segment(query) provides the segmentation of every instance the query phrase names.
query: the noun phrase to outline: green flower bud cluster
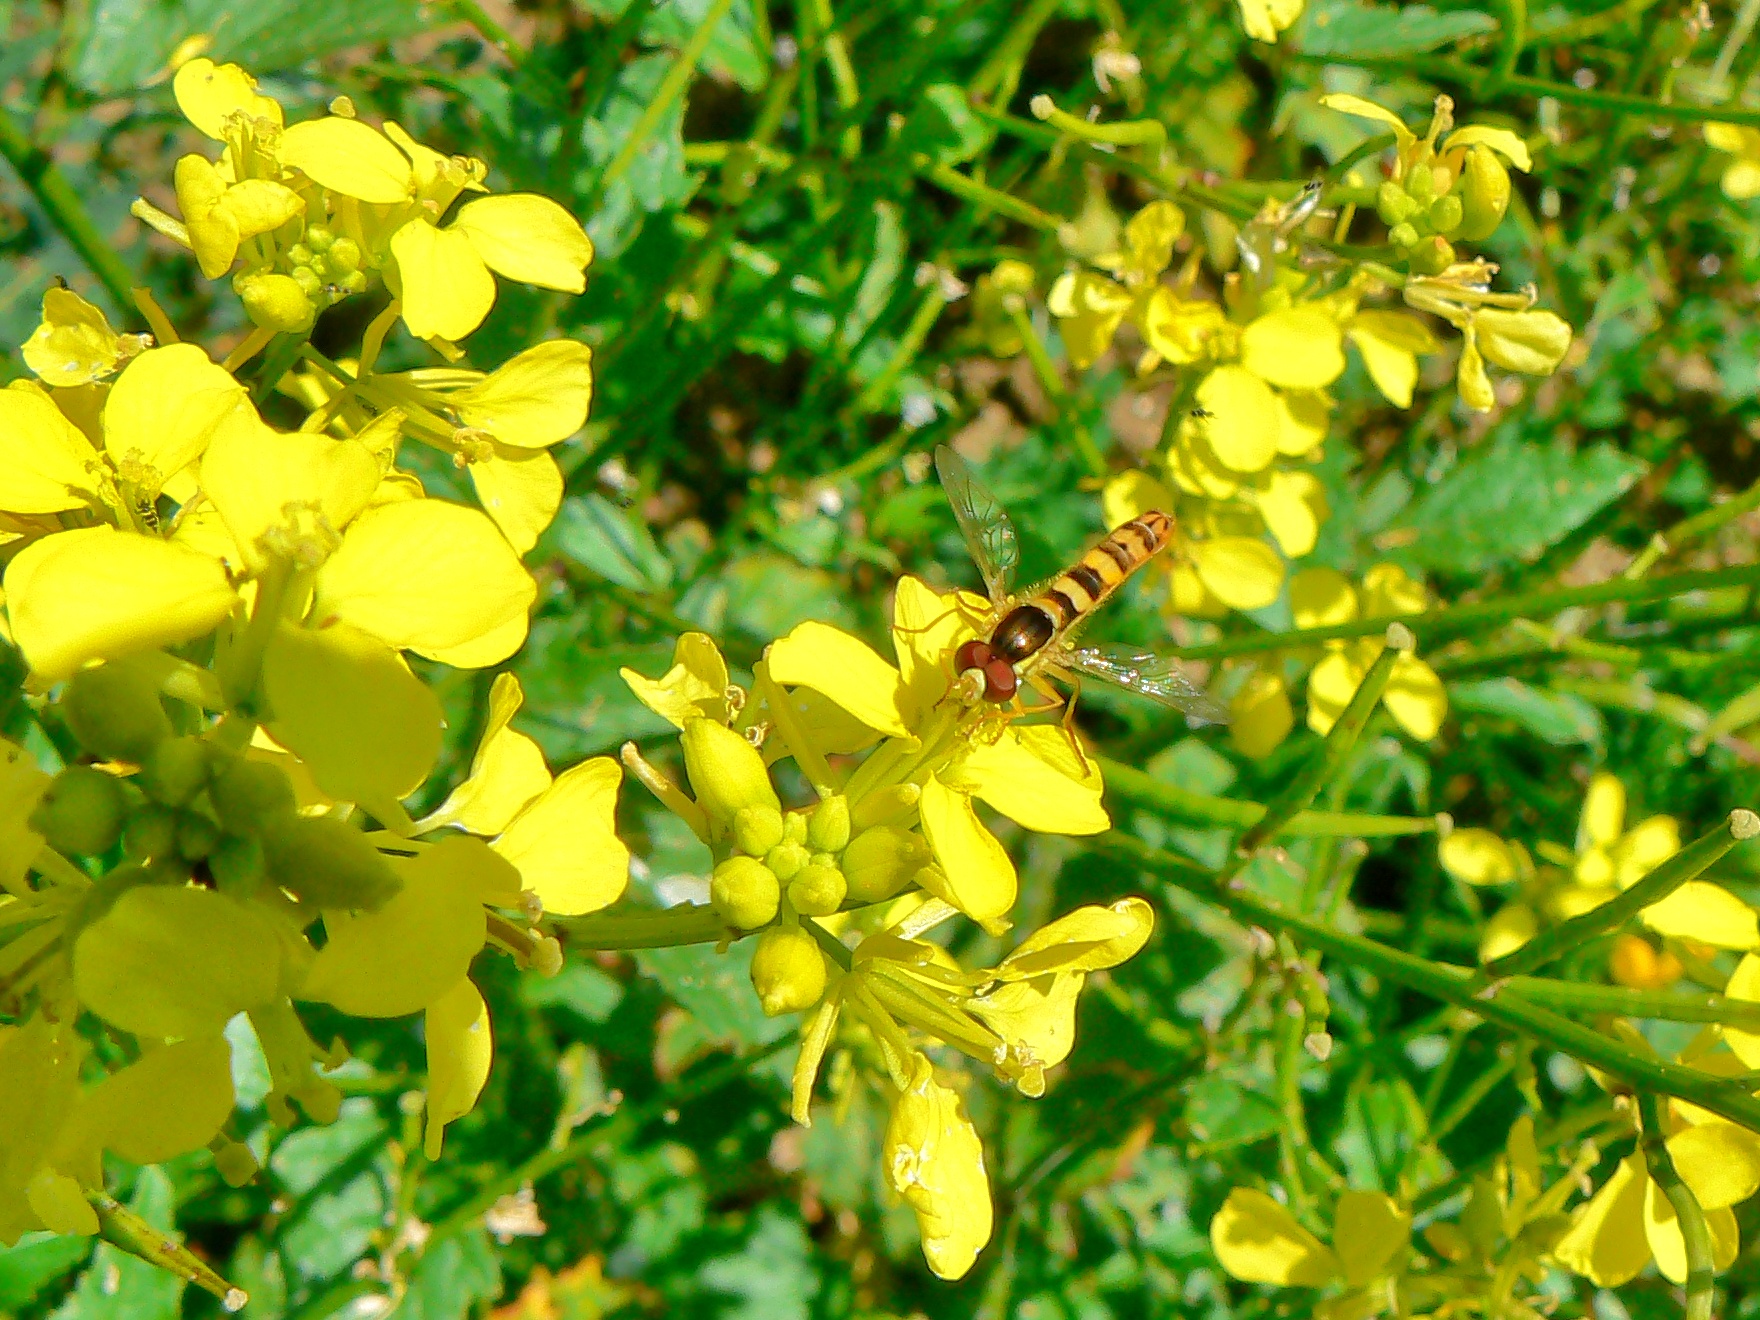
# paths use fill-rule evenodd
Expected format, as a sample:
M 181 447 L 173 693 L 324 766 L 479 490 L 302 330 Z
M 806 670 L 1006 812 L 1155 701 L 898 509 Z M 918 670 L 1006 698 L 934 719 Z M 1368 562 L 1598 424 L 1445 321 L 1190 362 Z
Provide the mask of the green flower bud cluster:
M 68 682 L 57 704 L 64 723 L 86 752 L 105 761 L 131 763 L 139 768 L 132 775 L 87 764 L 70 764 L 50 782 L 30 822 L 56 852 L 114 862 L 111 877 L 126 887 L 139 883 L 184 884 L 193 878 L 244 894 L 268 887 L 329 909 L 376 909 L 397 893 L 402 882 L 359 830 L 337 818 L 300 816 L 292 783 L 280 767 L 228 749 L 209 739 L 176 733 L 160 692 L 166 658 L 147 654 L 81 671 Z
M 255 325 L 275 331 L 299 333 L 309 328 L 318 312 L 369 286 L 360 245 L 352 238 L 337 235 L 324 225 L 312 224 L 279 257 L 286 270 L 248 270 L 234 276 L 233 287 Z
M 1478 242 L 1490 236 L 1501 223 L 1510 199 L 1510 181 L 1506 167 L 1491 148 L 1476 144 L 1468 147 L 1458 177 L 1426 158 L 1409 167 L 1401 180 L 1385 179 L 1377 189 L 1376 212 L 1389 229 L 1389 240 L 1416 274 L 1436 275 L 1456 260 L 1454 241 Z

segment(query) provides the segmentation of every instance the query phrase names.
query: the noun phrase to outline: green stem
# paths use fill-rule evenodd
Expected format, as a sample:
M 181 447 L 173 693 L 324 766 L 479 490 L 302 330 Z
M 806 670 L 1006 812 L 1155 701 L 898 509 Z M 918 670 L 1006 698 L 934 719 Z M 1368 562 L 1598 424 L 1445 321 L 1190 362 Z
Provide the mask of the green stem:
M 658 912 L 598 913 L 576 918 L 553 918 L 553 923 L 568 933 L 570 947 L 606 951 L 673 947 L 717 942 L 738 937 L 709 905 L 685 905 Z
M 1498 1060 L 1479 1074 L 1451 1100 L 1447 1108 L 1440 1113 L 1430 1125 L 1425 1135 L 1426 1142 L 1439 1142 L 1460 1125 L 1497 1085 L 1508 1077 L 1514 1069 L 1515 1061 L 1513 1055 Z
M 1760 506 L 1760 482 L 1757 482 L 1733 497 L 1682 520 L 1666 531 L 1655 535 L 1649 545 L 1627 569 L 1624 576 L 1634 578 L 1644 576 L 1659 558 L 1677 552 L 1712 534 L 1735 519 Z
M 1166 126 L 1156 120 L 1146 120 L 1105 123 L 1091 122 L 1058 109 L 1048 95 L 1041 94 L 1033 98 L 1030 108 L 1035 118 L 1047 123 L 1062 134 L 1109 146 L 1163 146 L 1167 140 Z
M 916 359 L 926 339 L 948 304 L 947 295 L 936 278 L 926 288 L 911 319 L 890 356 L 879 372 L 865 386 L 853 406 L 854 413 L 859 416 L 876 412 L 883 404 L 894 383 Z
M 248 1303 L 248 1295 L 228 1282 L 188 1249 L 101 1190 L 83 1187 L 86 1199 L 96 1213 L 101 1236 L 118 1248 L 203 1289 L 221 1300 L 226 1312 L 238 1312 Z
M 1551 617 L 1575 606 L 1659 601 L 1699 591 L 1760 584 L 1760 563 L 1726 569 L 1692 572 L 1645 580 L 1619 579 L 1585 586 L 1529 593 L 1435 611 L 1390 615 L 1280 633 L 1256 633 L 1180 650 L 1176 654 L 1187 661 L 1208 660 L 1310 646 L 1326 641 L 1355 638 L 1382 632 L 1390 623 L 1405 623 L 1427 648 L 1466 633 L 1481 633 L 1495 625 L 1523 617 Z
M 1059 231 L 1061 223 L 1057 218 L 1027 202 L 978 182 L 945 164 L 925 163 L 917 169 L 921 177 L 964 200 L 1053 235 Z
M 1501 0 L 1500 7 L 1503 11 L 1500 27 L 1498 57 L 1491 75 L 1482 89 L 1485 95 L 1491 95 L 1504 85 L 1514 73 L 1516 63 L 1526 42 L 1527 10 L 1525 0 Z
M 127 317 L 134 309 L 132 290 L 135 280 L 133 273 L 98 228 L 80 196 L 48 153 L 35 145 L 16 117 L 0 106 L 0 150 L 55 225 L 104 288 L 116 312 Z
M 1473 1013 L 1510 1030 L 1533 1037 L 1600 1070 L 1634 1090 L 1655 1090 L 1681 1098 L 1760 1132 L 1760 1101 L 1740 1084 L 1638 1052 L 1618 1041 L 1532 1003 L 1468 969 L 1432 962 L 1296 914 L 1246 888 L 1195 881 L 1185 860 L 1115 831 L 1094 841 L 1096 851 L 1161 878 L 1227 911 L 1244 923 L 1290 933 L 1309 946 L 1355 967 Z
M 1096 758 L 1109 793 L 1114 799 L 1184 824 L 1245 830 L 1257 825 L 1265 816 L 1264 804 L 1203 794 L 1166 782 L 1137 769 L 1103 758 Z M 1286 837 L 1345 838 L 1384 838 L 1437 833 L 1442 817 L 1403 817 L 1301 810 L 1284 824 L 1279 832 Z
M 1526 976 L 1509 977 L 1503 988 L 1541 1006 L 1570 1011 L 1677 1022 L 1705 1022 L 1760 1032 L 1760 1002 L 1728 997 L 1716 993 L 1643 990 Z
M 506 56 L 516 66 L 523 64 L 526 52 L 504 27 L 491 16 L 477 0 L 454 0 L 454 7 L 460 18 L 474 27 L 489 44 Z
M 1760 817 L 1742 808 L 1731 812 L 1726 822 L 1669 858 L 1629 888 L 1599 906 L 1548 929 L 1513 952 L 1486 965 L 1488 975 L 1499 979 L 1526 973 L 1572 951 L 1600 935 L 1616 929 L 1648 907 L 1664 899 L 1727 853 L 1735 844 L 1760 834 Z
M 999 105 L 1006 105 L 1012 98 L 1025 62 L 1039 33 L 1060 7 L 1060 0 L 1031 0 L 967 85 L 968 97 L 973 101 L 992 99 Z
M 1651 1179 L 1663 1192 L 1675 1212 L 1684 1242 L 1688 1268 L 1684 1320 L 1712 1320 L 1714 1313 L 1714 1260 L 1710 1234 L 1703 1210 L 1692 1190 L 1681 1177 L 1666 1146 L 1662 1107 L 1654 1093 L 1642 1092 L 1637 1096 L 1642 1127 L 1640 1146 Z

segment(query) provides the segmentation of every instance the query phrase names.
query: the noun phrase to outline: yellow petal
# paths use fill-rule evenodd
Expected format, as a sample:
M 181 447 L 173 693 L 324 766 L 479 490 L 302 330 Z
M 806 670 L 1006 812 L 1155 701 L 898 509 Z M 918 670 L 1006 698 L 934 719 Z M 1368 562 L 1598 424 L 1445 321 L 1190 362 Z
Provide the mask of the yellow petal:
M 456 669 L 477 669 L 499 664 L 520 649 L 526 639 L 528 622 L 526 615 L 522 613 L 509 619 L 505 623 L 456 646 L 435 647 L 421 652 L 428 658 Z
M 1345 368 L 1341 329 L 1331 317 L 1312 307 L 1291 307 L 1260 316 L 1246 326 L 1241 339 L 1242 367 L 1275 386 L 1294 389 L 1321 389 L 1335 381 Z
M 1262 377 L 1243 366 L 1229 364 L 1216 368 L 1199 384 L 1195 398 L 1207 417 L 1201 423 L 1217 459 L 1234 472 L 1257 472 L 1269 465 L 1276 454 L 1281 420 L 1275 396 Z
M 1060 276 L 1047 295 L 1047 308 L 1059 321 L 1059 330 L 1072 366 L 1084 370 L 1106 351 L 1132 302 L 1130 293 L 1112 280 L 1091 271 L 1076 271 Z
M 1065 1061 L 1074 1045 L 1076 1003 L 1086 976 L 1080 973 L 1050 974 L 1029 980 L 1004 982 L 988 993 L 968 1001 L 968 1008 L 1009 1045 L 1010 1057 L 999 1063 L 998 1068 L 1013 1079 L 1022 1094 L 1036 1097 L 1044 1093 L 1044 1070 Z
M 296 998 L 327 1002 L 353 1016 L 396 1017 L 414 1013 L 437 1001 L 463 977 L 486 936 L 486 922 L 480 898 L 482 866 L 477 854 L 483 843 L 467 836 L 453 835 L 409 860 L 387 857 L 404 882 L 402 890 L 375 912 L 359 915 L 328 911 L 323 919 L 328 940 L 313 960 Z
M 359 120 L 333 116 L 292 124 L 282 135 L 280 155 L 282 165 L 299 170 L 325 188 L 363 202 L 386 205 L 400 204 L 412 198 L 414 181 L 409 160 L 383 134 Z
M 1425 588 L 1396 563 L 1375 564 L 1364 574 L 1361 597 L 1363 614 L 1368 617 L 1423 612 L 1428 606 L 1428 597 Z
M 1226 314 L 1218 304 L 1207 300 L 1182 300 L 1169 287 L 1157 284 L 1137 306 L 1134 316 L 1142 337 L 1157 355 L 1176 365 L 1187 365 L 1213 355 L 1217 340 L 1228 327 Z
M 20 551 L 5 571 L 5 598 L 13 638 L 36 674 L 51 682 L 66 677 L 89 661 L 190 640 L 213 630 L 232 610 L 237 598 L 219 561 L 157 538 L 98 527 L 49 535 Z
M 1312 453 L 1324 440 L 1327 432 L 1332 401 L 1323 390 L 1288 390 L 1277 393 L 1276 398 L 1279 423 L 1276 444 L 1278 453 L 1293 457 L 1301 457 Z
M 1339 1275 L 1340 1264 L 1334 1253 L 1298 1223 L 1290 1211 L 1264 1192 L 1249 1188 L 1234 1187 L 1210 1224 L 1210 1239 L 1220 1264 L 1226 1272 L 1239 1280 L 1289 1286 L 1321 1286 Z
M 1140 209 L 1125 226 L 1125 237 L 1128 254 L 1128 269 L 1135 276 L 1146 280 L 1158 275 L 1170 264 L 1175 243 L 1185 231 L 1185 215 L 1177 205 L 1168 200 L 1156 200 Z
M 978 819 L 969 795 L 948 787 L 937 777 L 931 777 L 923 788 L 919 806 L 924 835 L 935 857 L 937 866 L 919 873 L 926 888 L 981 924 L 999 920 L 1014 906 L 1018 884 L 1015 869 L 1005 849 Z
M 1242 754 L 1254 759 L 1269 755 L 1288 735 L 1294 724 L 1294 717 L 1286 686 L 1280 674 L 1265 670 L 1255 670 L 1229 703 L 1231 741 Z
M 539 746 L 528 736 L 512 728 L 510 722 L 524 700 L 518 679 L 511 672 L 497 675 L 491 687 L 485 727 L 473 759 L 469 776 L 428 820 L 430 829 L 453 823 L 473 834 L 490 837 L 504 831 L 521 809 L 549 787 L 552 781 Z
M 917 1214 L 926 1259 L 932 1271 L 945 1280 L 963 1277 L 990 1236 L 993 1215 L 981 1143 L 956 1093 L 935 1081 L 929 1060 L 918 1054 L 910 1083 L 896 1099 L 884 1138 L 883 1163 L 890 1183 Z
M 1726 997 L 1760 1002 L 1760 957 L 1748 953 L 1739 962 L 1724 990 Z M 1760 1068 L 1760 1033 L 1727 1026 L 1721 1029 L 1723 1037 L 1737 1058 L 1749 1069 Z
M 1480 961 L 1488 963 L 1515 951 L 1533 939 L 1539 928 L 1538 917 L 1533 908 L 1524 903 L 1512 902 L 1501 907 L 1486 924 L 1480 939 L 1479 953 Z
M 1519 311 L 1484 307 L 1473 316 L 1479 347 L 1486 360 L 1507 370 L 1541 376 L 1550 375 L 1556 369 L 1572 343 L 1572 331 L 1569 324 L 1552 312 L 1540 310 Z
M 234 221 L 240 237 L 246 239 L 270 232 L 304 214 L 305 204 L 298 194 L 281 184 L 266 179 L 246 179 L 228 187 L 221 200 L 221 205 Z
M 429 1069 L 423 1149 L 428 1160 L 437 1160 L 442 1152 L 444 1127 L 471 1112 L 487 1080 L 493 1058 L 493 1036 L 487 1008 L 479 992 L 467 976 L 427 1006 L 423 1028 Z
M 339 548 L 318 573 L 312 615 L 313 622 L 347 621 L 396 647 L 431 655 L 492 633 L 517 620 L 522 625 L 537 588 L 493 523 L 484 514 L 439 500 L 413 500 L 370 508 L 351 524 Z
M 1364 364 L 1376 386 L 1390 402 L 1401 408 L 1410 408 L 1419 370 L 1417 357 L 1438 352 L 1441 346 L 1424 322 L 1407 312 L 1370 310 L 1359 312 L 1351 321 L 1346 333 L 1362 355 Z
M 630 852 L 615 833 L 615 810 L 622 769 L 608 756 L 586 760 L 561 773 L 554 783 L 525 808 L 493 846 L 497 852 L 519 869 L 522 886 L 536 892 L 546 912 L 562 916 L 575 916 L 599 910 L 621 898 L 627 884 Z
M 1053 973 L 1088 972 L 1114 967 L 1135 956 L 1145 945 L 1154 927 L 1153 908 L 1142 898 L 1128 897 L 1107 906 L 1089 905 L 1075 910 L 1041 928 L 1018 945 L 993 971 L 997 980 L 1021 980 Z
M 40 389 L 16 386 L 0 390 L 0 509 L 21 514 L 53 513 L 80 508 L 96 501 L 96 455 L 90 444 Z
M 1760 155 L 1760 133 L 1753 128 L 1718 122 L 1708 122 L 1703 125 L 1703 135 L 1706 142 L 1719 150 L 1741 154 Z
M 1396 136 L 1398 150 L 1402 154 L 1416 142 L 1416 137 L 1397 114 L 1366 99 L 1349 94 L 1335 93 L 1322 96 L 1319 101 L 1322 106 L 1356 117 L 1367 118 L 1385 125 L 1392 129 Z
M 1310 672 L 1307 687 L 1307 720 L 1309 727 L 1322 736 L 1328 734 L 1361 683 L 1365 672 L 1345 651 L 1329 651 Z
M 257 81 L 236 64 L 217 65 L 211 60 L 200 56 L 179 67 L 173 80 L 173 92 L 179 108 L 190 122 L 207 137 L 219 141 L 227 140 L 227 120 L 235 114 L 268 121 L 279 126 L 283 121 L 282 108 L 274 99 L 257 93 Z
M 1237 0 L 1245 33 L 1254 40 L 1274 45 L 1279 34 L 1293 25 L 1300 16 L 1305 6 L 1305 0 Z
M 900 673 L 862 641 L 829 625 L 809 620 L 767 647 L 766 658 L 771 678 L 779 684 L 815 690 L 871 728 L 893 737 L 913 736 L 900 700 L 903 692 Z
M 1680 850 L 1679 824 L 1674 818 L 1660 815 L 1645 819 L 1616 841 L 1609 852 L 1615 867 L 1615 883 L 1622 889 L 1627 888 Z
M 114 1026 L 146 1037 L 192 1037 L 217 1034 L 234 1014 L 267 1003 L 278 994 L 281 969 L 280 940 L 268 915 L 224 893 L 195 887 L 142 886 L 129 890 L 79 933 L 72 952 L 73 980 L 82 1004 Z
M 1593 1198 L 1575 1212 L 1570 1228 L 1553 1249 L 1553 1257 L 1563 1266 L 1603 1287 L 1617 1287 L 1633 1279 L 1649 1262 L 1652 1254 L 1645 1227 L 1645 1194 L 1650 1181 L 1644 1170 L 1642 1154 L 1627 1156 Z
M 391 805 L 414 792 L 431 774 L 441 749 L 443 720 L 439 697 L 412 673 L 397 652 L 377 638 L 349 624 L 340 622 L 322 630 L 282 626 L 270 641 L 263 662 L 264 691 L 271 707 L 270 733 L 307 765 L 321 790 L 334 800 L 361 803 L 383 819 Z
M 1111 825 L 1102 803 L 1103 784 L 1096 762 L 1079 755 L 1060 726 L 1009 726 L 995 743 L 977 745 L 941 775 L 946 783 L 977 796 L 996 810 L 1025 827 L 1043 833 L 1082 835 L 1101 833 Z
M 1516 168 L 1524 172 L 1531 172 L 1532 162 L 1526 142 L 1517 134 L 1509 130 L 1481 125 L 1471 125 L 1456 130 L 1443 141 L 1442 152 L 1450 152 L 1477 144 L 1488 147 L 1507 159 Z
M 591 350 L 587 345 L 566 339 L 550 340 L 523 351 L 481 381 L 456 394 L 450 400 L 465 425 L 489 432 L 502 444 L 524 448 L 541 448 L 569 438 L 586 422 L 592 394 Z
M 894 593 L 892 639 L 899 666 L 900 687 L 898 710 L 907 723 L 920 718 L 945 694 L 952 680 L 950 655 L 961 642 L 974 635 L 972 620 L 983 618 L 990 608 L 988 601 L 964 592 L 939 593 L 909 575 L 900 579 Z
M 483 263 L 503 276 L 520 282 L 578 294 L 584 290 L 584 270 L 593 258 L 593 245 L 577 220 L 554 201 L 536 194 L 521 193 L 481 197 L 462 206 L 451 228 L 466 237 Z
M 1255 492 L 1257 505 L 1266 525 L 1286 557 L 1292 559 L 1304 557 L 1314 549 L 1321 523 L 1329 512 L 1323 489 L 1319 481 L 1311 473 L 1272 470 L 1266 489 Z
M 1687 882 L 1665 899 L 1644 909 L 1640 915 L 1644 924 L 1664 937 L 1692 939 L 1719 948 L 1746 950 L 1760 948 L 1760 925 L 1754 909 L 1722 887 L 1706 881 L 1694 880 Z
M 1760 1135 L 1720 1118 L 1685 1128 L 1666 1140 L 1667 1149 L 1680 1175 L 1705 1211 L 1738 1205 L 1760 1190 Z
M 1457 390 L 1462 403 L 1471 410 L 1477 412 L 1488 412 L 1495 406 L 1496 397 L 1485 368 L 1484 361 L 1473 334 L 1469 333 L 1463 343 L 1457 367 Z
M 1352 1189 L 1340 1194 L 1335 1211 L 1332 1238 L 1346 1284 L 1350 1286 L 1363 1286 L 1378 1276 L 1407 1244 L 1410 1236 L 1411 1216 L 1393 1199 L 1380 1192 Z
M 729 677 L 726 663 L 709 635 L 691 632 L 681 635 L 675 645 L 672 667 L 659 680 L 650 680 L 628 668 L 620 670 L 620 674 L 639 700 L 651 710 L 681 730 L 688 719 L 702 717 L 725 723 L 728 717 L 727 696 Z
M 1396 659 L 1383 698 L 1383 704 L 1396 721 L 1413 737 L 1421 741 L 1430 741 L 1440 730 L 1448 711 L 1446 690 L 1439 676 L 1422 660 L 1412 655 L 1403 655 Z
M 1354 620 L 1359 614 L 1357 594 L 1349 579 L 1335 569 L 1321 567 L 1301 570 L 1290 579 L 1290 601 L 1293 619 L 1297 627 L 1303 629 L 1332 626 Z
M 1580 819 L 1578 847 L 1580 851 L 1591 845 L 1609 848 L 1619 840 L 1623 832 L 1626 809 L 1626 792 L 1619 778 L 1605 772 L 1598 772 L 1592 779 L 1587 791 Z
M 1645 1234 L 1660 1273 L 1676 1285 L 1684 1284 L 1689 1276 L 1685 1243 L 1675 1211 L 1660 1187 L 1653 1182 L 1646 1180 L 1643 1213 Z M 1733 1212 L 1728 1207 L 1706 1211 L 1705 1218 L 1712 1246 L 1712 1266 L 1715 1272 L 1727 1269 L 1734 1261 L 1739 1244 L 1739 1236 Z
M 1206 588 L 1231 608 L 1242 610 L 1263 608 L 1276 600 L 1283 582 L 1284 564 L 1272 547 L 1255 538 L 1240 536 L 1219 536 L 1194 544 L 1192 554 L 1196 569 Z
M 110 392 L 103 414 L 104 447 L 119 465 L 138 460 L 157 473 L 160 484 L 199 457 L 222 420 L 248 397 L 245 392 L 225 369 L 211 362 L 201 349 L 191 344 L 177 344 L 148 350 L 134 359 L 121 373 Z
M 81 1105 L 77 1121 L 98 1144 L 134 1164 L 157 1164 L 208 1145 L 231 1113 L 234 1103 L 230 1046 L 221 1034 L 208 1034 L 151 1049 L 136 1062 L 107 1077 L 89 1092 Z
M 1472 827 L 1455 830 L 1440 842 L 1439 851 L 1441 864 L 1451 875 L 1467 884 L 1479 886 L 1507 883 L 1516 879 L 1519 874 L 1515 855 L 1507 843 L 1489 830 Z
M 1150 510 L 1168 510 L 1174 506 L 1174 494 L 1166 485 L 1140 470 L 1130 469 L 1109 478 L 1102 492 L 1102 511 L 1108 527 L 1118 527 Z
M 21 348 L 21 355 L 29 368 L 46 384 L 59 387 L 75 387 L 90 383 L 115 370 L 121 358 L 121 342 L 102 311 L 71 290 L 53 286 L 43 294 L 41 323 Z M 6 428 L 0 425 L 0 437 L 4 437 Z
M 440 230 L 422 218 L 406 223 L 391 239 L 391 248 L 397 267 L 404 307 L 403 316 L 410 333 L 418 338 L 461 339 L 477 328 L 492 308 L 496 293 L 493 276 L 469 240 L 455 229 Z
M 1747 200 L 1760 195 L 1760 164 L 1750 160 L 1741 160 L 1729 164 L 1721 177 L 1720 185 L 1727 196 L 1734 200 Z
M 557 463 L 548 453 L 507 449 L 486 460 L 469 464 L 469 472 L 479 501 L 520 556 L 532 549 L 559 509 L 563 493 L 563 478 Z

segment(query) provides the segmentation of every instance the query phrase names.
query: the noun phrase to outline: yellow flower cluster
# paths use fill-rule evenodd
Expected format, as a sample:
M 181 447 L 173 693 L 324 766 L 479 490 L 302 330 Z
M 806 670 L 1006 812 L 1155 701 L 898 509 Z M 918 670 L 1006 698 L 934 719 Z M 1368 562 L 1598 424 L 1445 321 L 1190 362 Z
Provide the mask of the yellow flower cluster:
M 760 930 L 751 972 L 755 992 L 766 1013 L 809 1013 L 795 1075 L 792 1114 L 805 1124 L 821 1063 L 843 1027 L 864 1042 L 892 1106 L 883 1155 L 885 1176 L 917 1214 L 928 1263 L 943 1278 L 964 1275 L 990 1235 L 992 1212 L 982 1148 L 949 1072 L 938 1072 L 925 1050 L 939 1044 L 970 1057 L 1030 1096 L 1043 1094 L 1046 1070 L 1066 1059 L 1073 1042 L 1075 1001 L 1087 974 L 1121 963 L 1142 948 L 1154 924 L 1150 907 L 1138 898 L 1078 909 L 1029 936 L 996 966 L 968 971 L 926 934 L 960 914 L 996 934 L 1007 930 L 1018 890 L 1014 864 L 974 806 L 979 800 L 1027 830 L 1082 835 L 1107 829 L 1098 772 L 1059 727 L 1012 725 L 959 699 L 950 656 L 986 619 L 989 603 L 964 593 L 938 593 L 909 576 L 897 584 L 892 631 L 895 664 L 835 627 L 806 622 L 767 648 L 749 693 L 730 687 L 726 664 L 706 636 L 681 638 L 672 670 L 655 680 L 624 671 L 635 695 L 678 728 L 690 795 L 629 745 L 624 762 L 713 852 L 710 901 L 730 933 Z M 769 767 L 790 758 L 817 800 L 785 811 Z

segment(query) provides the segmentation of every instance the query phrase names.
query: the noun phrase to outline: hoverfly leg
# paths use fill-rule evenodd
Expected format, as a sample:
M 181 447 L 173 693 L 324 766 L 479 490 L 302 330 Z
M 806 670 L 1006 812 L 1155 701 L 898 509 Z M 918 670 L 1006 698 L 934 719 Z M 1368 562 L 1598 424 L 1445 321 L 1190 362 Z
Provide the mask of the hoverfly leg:
M 893 631 L 909 635 L 918 635 L 929 632 L 950 617 L 961 612 L 956 608 L 952 608 L 941 613 L 921 626 L 913 627 L 894 624 Z
M 1090 773 L 1090 764 L 1082 748 L 1074 724 L 1076 704 L 1081 689 L 1080 676 L 1060 668 L 1054 671 L 1060 679 L 1070 684 L 1072 690 L 1067 697 L 1038 674 L 1030 675 L 1027 681 L 1039 694 L 1048 698 L 1048 705 L 1035 709 L 1044 710 L 1062 707 L 1060 725 L 1077 759 L 1084 777 Z

